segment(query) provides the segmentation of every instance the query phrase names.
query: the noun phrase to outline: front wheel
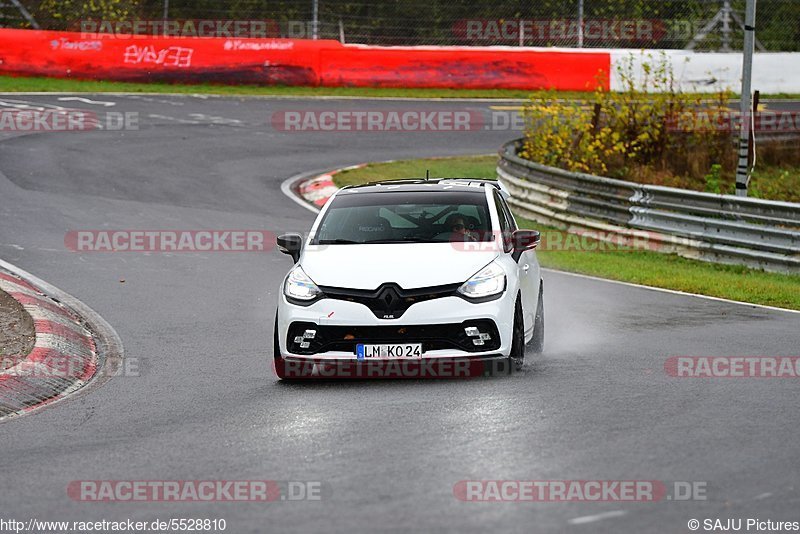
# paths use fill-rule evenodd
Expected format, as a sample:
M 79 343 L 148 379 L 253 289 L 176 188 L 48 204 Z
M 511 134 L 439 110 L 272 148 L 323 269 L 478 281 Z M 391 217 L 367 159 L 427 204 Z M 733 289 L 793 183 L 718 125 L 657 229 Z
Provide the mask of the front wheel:
M 515 305 L 512 344 L 509 360 L 512 368 L 518 371 L 522 369 L 524 361 L 525 352 L 524 323 L 520 296 L 518 296 Z
M 544 322 L 543 286 L 543 283 L 540 283 L 540 289 L 538 298 L 536 315 L 534 321 L 534 327 L 533 336 L 529 344 L 530 348 L 533 353 L 539 354 L 543 352 L 544 348 L 545 331 Z

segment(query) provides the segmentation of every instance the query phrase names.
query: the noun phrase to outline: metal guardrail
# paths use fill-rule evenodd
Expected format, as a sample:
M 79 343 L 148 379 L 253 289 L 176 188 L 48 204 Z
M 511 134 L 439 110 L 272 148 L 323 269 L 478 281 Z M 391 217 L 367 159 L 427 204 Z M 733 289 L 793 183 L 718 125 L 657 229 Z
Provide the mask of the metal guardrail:
M 520 214 L 541 223 L 574 232 L 595 232 L 599 239 L 631 244 L 647 242 L 648 248 L 701 260 L 744 265 L 779 272 L 800 272 L 800 204 L 706 193 L 666 187 L 640 184 L 549 167 L 520 158 L 517 154 L 522 139 L 506 143 L 501 149 L 497 170 L 498 178 L 512 193 L 508 203 Z

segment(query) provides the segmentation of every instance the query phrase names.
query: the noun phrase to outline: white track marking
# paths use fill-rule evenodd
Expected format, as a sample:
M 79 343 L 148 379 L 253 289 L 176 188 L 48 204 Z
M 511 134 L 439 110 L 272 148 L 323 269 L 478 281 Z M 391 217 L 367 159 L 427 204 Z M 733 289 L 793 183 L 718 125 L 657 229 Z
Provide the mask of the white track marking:
M 0 289 L 8 293 L 18 293 L 30 296 L 35 298 L 42 299 L 42 294 L 27 287 L 23 285 L 15 284 L 2 279 L 0 279 Z
M 209 115 L 204 114 L 200 113 L 190 113 L 189 116 L 193 119 L 203 122 L 209 122 L 213 124 L 224 125 L 232 125 L 237 126 L 243 124 L 243 122 L 237 119 L 232 119 L 219 116 Z
M 544 268 L 542 270 L 564 275 L 579 277 L 599 281 L 655 291 L 685 296 L 691 296 L 709 300 L 760 308 L 775 311 L 800 314 L 800 310 L 794 310 L 733 300 L 681 291 L 643 285 L 602 278 L 593 276 Z
M 156 96 L 166 96 L 175 97 L 180 96 L 184 97 L 189 96 L 184 94 L 172 94 L 162 95 L 157 93 L 153 94 L 143 93 L 107 93 L 110 95 L 126 97 L 131 99 L 154 103 L 164 104 L 176 106 L 183 106 L 185 103 L 177 100 L 167 100 L 159 98 L 150 98 Z
M 59 111 L 69 111 L 68 109 L 59 105 L 13 99 L 4 99 L 0 101 L 0 107 L 5 107 L 24 110 L 44 111 L 48 109 Z
M 59 97 L 58 100 L 61 101 L 76 101 L 88 104 L 96 105 L 100 105 L 106 107 L 111 107 L 116 105 L 116 102 L 102 101 L 95 101 L 87 98 L 81 97 Z
M 625 511 L 618 510 L 614 511 L 605 512 L 593 515 L 579 517 L 568 520 L 568 523 L 574 525 L 585 524 L 594 522 L 605 519 L 627 515 Z
M 290 177 L 283 181 L 281 185 L 281 192 L 289 198 L 299 205 L 316 214 L 321 210 L 319 208 L 308 203 L 296 195 L 294 193 L 291 188 L 294 182 L 310 178 L 316 175 L 325 174 L 321 171 L 315 171 L 313 172 L 306 172 L 297 174 Z
M 43 112 L 51 110 L 57 113 L 61 113 L 65 114 L 75 111 L 75 109 L 69 109 L 59 105 L 22 100 L 10 99 L 2 99 L 0 102 L 0 110 L 7 108 Z M 87 117 L 86 122 L 87 126 L 92 126 L 96 129 L 103 130 L 103 125 L 98 119 Z
M 173 121 L 178 122 L 184 124 L 194 124 L 192 125 L 200 124 L 200 122 L 195 120 L 182 119 L 174 117 L 158 114 L 148 114 L 149 118 L 165 120 Z

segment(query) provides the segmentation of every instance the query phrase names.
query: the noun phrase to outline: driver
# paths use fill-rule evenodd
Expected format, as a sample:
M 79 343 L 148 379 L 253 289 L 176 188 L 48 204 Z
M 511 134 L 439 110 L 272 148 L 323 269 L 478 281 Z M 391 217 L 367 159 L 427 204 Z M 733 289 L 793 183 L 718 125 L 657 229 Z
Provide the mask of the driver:
M 444 225 L 451 230 L 453 238 L 464 240 L 473 240 L 474 238 L 467 229 L 464 217 L 457 213 L 449 215 Z

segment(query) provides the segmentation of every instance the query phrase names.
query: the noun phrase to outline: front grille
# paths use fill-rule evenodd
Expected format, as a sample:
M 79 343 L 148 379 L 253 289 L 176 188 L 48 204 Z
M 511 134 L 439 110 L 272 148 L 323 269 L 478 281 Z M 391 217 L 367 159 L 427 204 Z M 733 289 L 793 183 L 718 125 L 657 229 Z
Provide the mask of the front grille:
M 449 296 L 457 296 L 457 288 L 461 285 L 460 283 L 416 289 L 404 289 L 394 283 L 385 283 L 374 290 L 360 290 L 321 286 L 320 289 L 326 298 L 342 300 L 359 303 L 368 307 L 378 319 L 399 319 L 409 307 L 416 303 Z
M 477 352 L 495 350 L 500 346 L 499 332 L 493 320 L 487 319 L 465 321 L 461 323 L 428 325 L 342 326 L 319 325 L 309 322 L 292 322 L 288 330 L 287 347 L 290 353 L 309 355 L 335 351 L 356 354 L 356 345 L 360 343 L 370 344 L 395 343 L 422 343 L 423 352 L 435 350 L 460 350 L 468 352 Z M 482 339 L 483 345 L 474 345 L 475 336 L 468 336 L 464 329 L 475 326 L 481 333 L 488 334 L 489 339 Z M 308 345 L 301 347 L 301 343 Z

